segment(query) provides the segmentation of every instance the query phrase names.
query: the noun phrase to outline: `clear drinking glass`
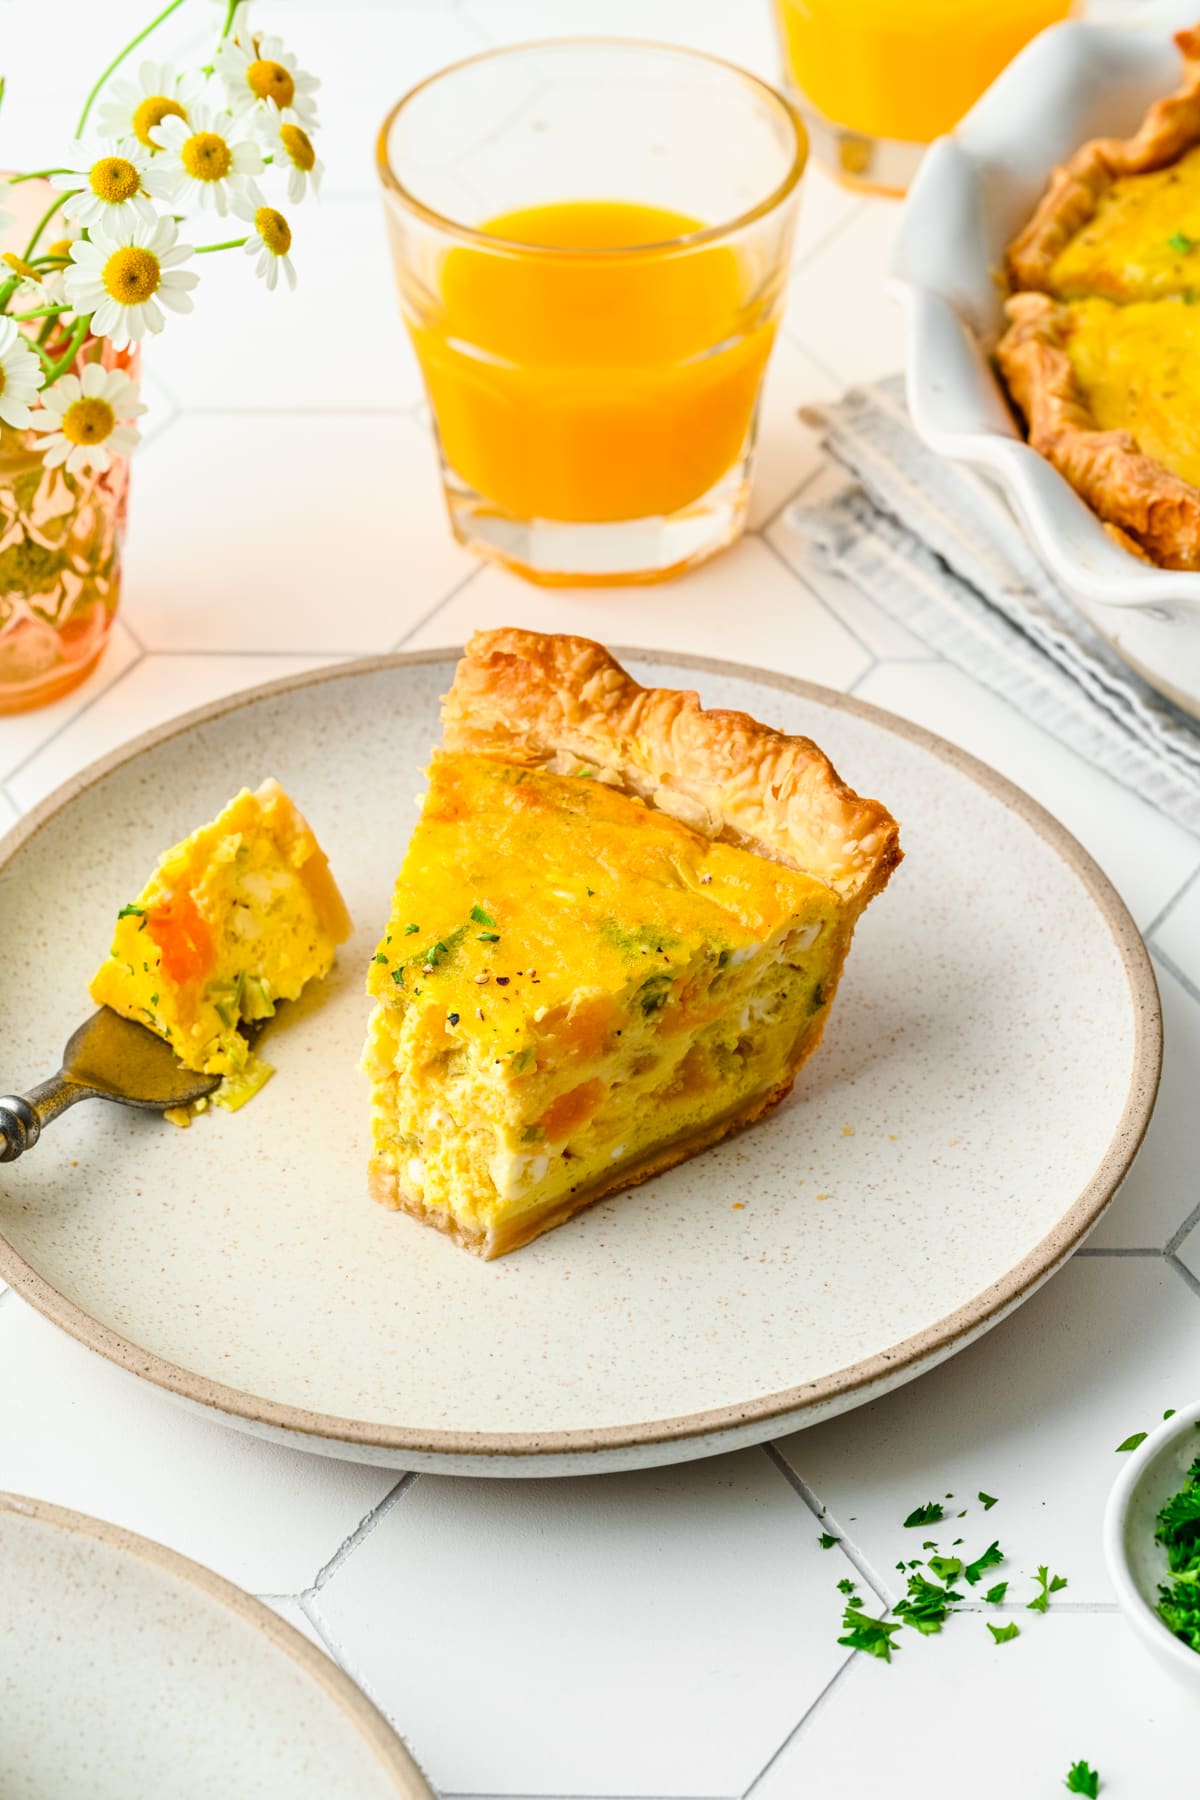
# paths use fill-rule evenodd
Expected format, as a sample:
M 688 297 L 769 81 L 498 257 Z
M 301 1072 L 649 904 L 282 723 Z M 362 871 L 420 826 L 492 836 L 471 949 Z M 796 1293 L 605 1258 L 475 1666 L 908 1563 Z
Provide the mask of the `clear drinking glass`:
M 781 307 L 807 138 L 794 110 L 773 88 L 734 66 L 690 50 L 619 40 L 563 40 L 501 49 L 454 65 L 416 88 L 393 108 L 380 131 L 378 159 L 402 312 L 419 358 L 433 413 L 451 522 L 459 540 L 542 584 L 658 581 L 705 559 L 738 537 L 747 505 L 758 398 Z

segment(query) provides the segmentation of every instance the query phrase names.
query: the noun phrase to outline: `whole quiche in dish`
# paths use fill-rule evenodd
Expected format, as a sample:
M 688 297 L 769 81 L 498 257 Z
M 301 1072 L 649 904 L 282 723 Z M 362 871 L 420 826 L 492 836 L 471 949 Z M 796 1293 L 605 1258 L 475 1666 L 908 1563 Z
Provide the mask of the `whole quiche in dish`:
M 740 713 L 704 710 L 693 692 L 639 686 L 599 644 L 513 629 L 478 634 L 468 646 L 443 707 L 443 738 L 367 982 L 375 1002 L 363 1062 L 373 1086 L 370 1188 L 383 1204 L 408 1211 L 487 1259 L 520 1247 L 606 1193 L 641 1182 L 757 1119 L 785 1097 L 825 1026 L 857 919 L 900 860 L 897 825 L 883 805 L 853 793 L 810 739 L 786 736 Z
M 1131 139 L 1092 139 L 1057 170 L 1031 219 L 1008 248 L 1007 328 L 997 347 L 998 366 L 1027 425 L 1029 442 L 1058 469 L 1128 550 L 1166 569 L 1200 570 L 1200 26 L 1176 35 L 1184 66 L 1179 91 L 1155 103 Z

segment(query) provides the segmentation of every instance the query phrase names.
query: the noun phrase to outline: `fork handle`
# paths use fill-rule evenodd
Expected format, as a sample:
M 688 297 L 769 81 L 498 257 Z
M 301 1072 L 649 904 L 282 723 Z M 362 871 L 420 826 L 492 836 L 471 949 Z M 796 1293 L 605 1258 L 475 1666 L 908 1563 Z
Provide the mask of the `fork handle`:
M 44 1127 L 69 1107 L 89 1095 L 90 1090 L 70 1080 L 60 1071 L 57 1075 L 33 1088 L 27 1096 L 14 1095 L 0 1096 L 0 1163 L 13 1162 L 36 1144 Z

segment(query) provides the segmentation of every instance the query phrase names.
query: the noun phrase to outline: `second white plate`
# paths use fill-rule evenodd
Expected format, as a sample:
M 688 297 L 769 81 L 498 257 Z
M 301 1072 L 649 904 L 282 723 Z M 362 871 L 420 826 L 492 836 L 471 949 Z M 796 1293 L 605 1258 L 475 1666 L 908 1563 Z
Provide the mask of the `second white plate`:
M 642 679 L 699 688 L 705 704 L 741 709 L 822 743 L 851 784 L 883 798 L 901 820 L 907 861 L 862 922 L 825 1041 L 787 1104 L 760 1125 L 637 1190 L 612 1197 L 521 1252 L 488 1265 L 365 1197 L 366 1086 L 356 1067 L 367 1009 L 362 975 L 388 906 L 452 663 L 446 652 L 330 669 L 228 700 L 143 739 L 57 794 L 0 847 L 0 1083 L 12 1089 L 47 1074 L 86 1004 L 86 985 L 119 904 L 137 891 L 160 849 L 215 812 L 235 789 L 273 772 L 299 800 L 329 852 L 358 928 L 329 983 L 271 1030 L 268 1052 L 279 1074 L 243 1113 L 202 1117 L 188 1132 L 99 1103 L 74 1109 L 0 1177 L 0 1276 L 67 1331 L 136 1374 L 247 1429 L 364 1460 L 471 1474 L 550 1474 L 678 1460 L 766 1438 L 870 1398 L 952 1353 L 1025 1299 L 1093 1225 L 1131 1160 L 1153 1106 L 1161 1043 L 1156 989 L 1142 942 L 1118 898 L 1078 845 L 1023 794 L 957 750 L 872 708 L 780 676 L 641 652 L 629 660 Z

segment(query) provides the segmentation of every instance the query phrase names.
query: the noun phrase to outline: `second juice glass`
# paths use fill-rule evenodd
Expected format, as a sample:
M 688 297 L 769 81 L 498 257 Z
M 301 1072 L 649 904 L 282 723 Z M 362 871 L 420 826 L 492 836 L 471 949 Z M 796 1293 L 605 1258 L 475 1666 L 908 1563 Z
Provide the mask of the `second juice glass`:
M 402 311 L 416 348 L 435 420 L 451 522 L 460 540 L 543 584 L 660 580 L 707 558 L 739 535 L 747 502 L 758 398 L 782 303 L 806 139 L 792 107 L 768 85 L 719 59 L 671 47 L 614 40 L 571 40 L 506 48 L 456 65 L 418 87 L 395 107 L 380 132 L 379 162 Z

